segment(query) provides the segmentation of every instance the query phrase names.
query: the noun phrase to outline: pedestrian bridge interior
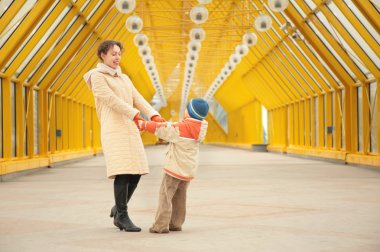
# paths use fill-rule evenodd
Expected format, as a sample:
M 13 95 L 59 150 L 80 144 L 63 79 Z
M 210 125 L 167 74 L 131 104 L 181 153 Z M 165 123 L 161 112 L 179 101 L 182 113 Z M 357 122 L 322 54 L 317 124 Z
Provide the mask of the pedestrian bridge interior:
M 92 94 L 82 79 L 83 74 L 97 65 L 96 49 L 99 42 L 105 39 L 120 40 L 125 46 L 121 64 L 123 72 L 128 74 L 136 87 L 146 100 L 151 102 L 166 120 L 179 121 L 183 112 L 183 106 L 189 98 L 206 97 L 212 107 L 208 119 L 210 125 L 205 144 L 213 143 L 250 148 L 253 144 L 266 144 L 269 151 L 325 158 L 349 163 L 380 166 L 379 91 L 378 87 L 380 59 L 379 52 L 379 1 L 355 0 L 333 1 L 312 0 L 302 1 L 291 0 L 283 11 L 274 11 L 265 0 L 227 0 L 203 1 L 187 0 L 179 1 L 157 0 L 136 1 L 136 5 L 132 12 L 125 14 L 118 11 L 113 0 L 21 1 L 3 0 L 0 11 L 0 114 L 0 155 L 1 175 L 47 166 L 60 161 L 92 155 L 101 151 L 99 128 Z M 141 46 L 136 46 L 136 30 L 128 31 L 125 21 L 132 16 L 140 19 L 135 28 L 145 35 L 143 41 L 153 64 L 150 72 L 141 51 Z M 197 6 L 206 7 L 208 16 L 201 10 L 195 24 L 191 18 L 191 10 Z M 189 66 L 190 43 L 197 39 L 193 67 Z M 146 145 L 156 143 L 156 138 L 144 133 L 142 137 Z M 197 38 L 193 38 L 192 28 L 204 28 Z M 234 54 L 238 54 L 238 62 L 230 62 Z M 252 34 L 248 46 L 245 34 Z M 268 25 L 265 31 L 259 25 Z M 264 22 L 259 17 L 264 15 Z
M 120 66 L 146 100 L 169 122 L 182 120 L 186 103 L 192 98 L 201 97 L 207 100 L 210 106 L 207 135 L 201 150 L 199 181 L 194 183 L 193 202 L 190 195 L 188 229 L 199 231 L 185 240 L 189 251 L 229 251 L 233 248 L 246 251 L 379 251 L 380 169 L 380 70 L 380 0 L 112 0 L 0 0 L 0 168 L 0 185 L 0 246 L 10 251 L 37 251 L 45 243 L 44 237 L 60 251 L 107 251 L 119 250 L 132 244 L 108 246 L 104 237 L 119 239 L 113 234 L 92 232 L 86 221 L 75 214 L 79 210 L 88 213 L 112 204 L 110 182 L 106 178 L 100 138 L 100 128 L 93 95 L 83 79 L 84 74 L 95 67 L 99 61 L 96 54 L 99 43 L 109 39 L 120 41 L 124 47 Z M 147 228 L 153 215 L 161 170 L 164 147 L 163 142 L 150 133 L 142 132 L 141 136 L 146 149 L 152 176 L 143 181 L 135 198 L 136 218 Z M 151 251 L 155 242 L 159 252 L 170 244 L 170 240 L 138 240 L 151 238 L 146 235 L 134 236 L 142 251 Z M 81 189 L 82 185 L 93 186 L 100 198 L 107 198 L 91 208 L 82 199 L 90 196 L 84 191 L 74 195 L 71 189 Z M 21 243 L 15 242 L 24 238 L 16 233 L 24 227 L 13 214 L 18 214 L 31 229 L 25 234 L 29 242 Z M 48 210 L 70 205 L 62 220 Z M 208 227 L 215 225 L 209 240 L 201 239 L 207 229 L 203 222 L 206 218 Z M 97 213 L 94 225 L 103 226 L 105 212 Z M 68 231 L 54 237 L 49 230 L 49 226 Z M 253 239 L 254 243 L 236 242 L 238 232 L 246 241 Z M 198 241 L 202 249 L 191 247 L 191 239 Z M 46 221 L 38 211 L 46 206 Z M 56 201 L 49 192 L 60 195 L 62 201 Z M 32 210 L 24 215 L 16 210 L 27 208 Z M 220 224 L 225 216 L 232 216 L 225 224 Z M 214 189 L 220 187 L 227 200 Z M 233 225 L 233 230 L 235 235 L 226 231 Z M 149 203 L 143 201 L 143 194 L 149 199 Z M 267 242 L 274 236 L 278 242 Z M 304 231 L 314 227 L 315 233 Z M 26 198 L 24 191 L 32 192 Z M 81 240 L 75 234 L 79 229 Z M 258 154 L 257 149 L 268 151 Z M 21 201 L 12 197 L 24 197 Z

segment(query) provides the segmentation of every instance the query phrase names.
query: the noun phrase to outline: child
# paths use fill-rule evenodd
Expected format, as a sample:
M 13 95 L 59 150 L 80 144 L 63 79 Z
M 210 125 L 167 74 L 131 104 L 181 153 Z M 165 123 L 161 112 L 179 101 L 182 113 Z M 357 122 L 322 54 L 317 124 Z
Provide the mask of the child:
M 160 123 L 149 121 L 138 121 L 138 126 L 140 130 L 145 130 L 155 134 L 156 136 L 169 142 L 165 163 L 164 173 L 159 195 L 159 204 L 154 224 L 149 231 L 152 233 L 167 233 L 170 231 L 181 231 L 185 220 L 186 210 L 186 193 L 190 180 L 192 180 L 198 165 L 198 155 L 200 142 L 204 140 L 206 133 L 208 124 L 204 119 L 208 113 L 209 107 L 208 103 L 204 100 L 200 98 L 194 98 L 188 104 L 185 113 L 185 118 L 180 122 L 174 124 L 166 123 Z

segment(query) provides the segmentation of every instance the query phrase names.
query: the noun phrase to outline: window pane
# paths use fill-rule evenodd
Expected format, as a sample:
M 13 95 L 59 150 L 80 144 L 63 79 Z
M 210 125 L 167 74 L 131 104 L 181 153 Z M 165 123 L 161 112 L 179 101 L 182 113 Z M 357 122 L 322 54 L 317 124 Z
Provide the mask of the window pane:
M 377 89 L 377 84 L 376 82 L 370 84 L 370 94 L 371 114 L 371 137 L 370 139 L 371 143 L 370 148 L 371 152 L 376 153 L 379 151 L 377 147 L 377 136 L 379 129 L 378 130 L 377 120 L 378 116 L 376 112 L 377 104 L 379 99 L 376 95 Z
M 14 18 L 12 19 L 8 25 L 4 30 L 5 34 L 0 34 L 2 35 L 0 39 L 0 48 L 2 48 L 7 41 L 21 23 L 25 21 L 25 17 L 28 13 L 33 7 L 36 2 L 36 0 L 30 0 L 25 2 L 25 3 L 19 11 L 19 12 L 15 14 Z
M 11 85 L 11 155 L 12 157 L 16 157 L 16 92 L 15 83 L 12 82 Z
M 38 91 L 34 90 L 36 91 L 33 91 L 34 99 L 34 107 L 33 111 L 34 115 L 34 153 L 36 156 L 39 152 L 39 118 L 38 99 Z
M 363 118 L 362 113 L 362 92 L 362 87 L 358 87 L 357 96 L 357 110 L 358 118 L 357 116 L 358 129 L 357 134 L 358 132 L 358 152 L 363 151 L 363 142 L 362 135 L 363 129 L 362 131 L 363 125 L 363 121 L 362 123 Z
M 228 125 L 227 114 L 224 110 L 222 106 L 213 98 L 211 99 L 209 103 L 210 107 L 210 112 L 226 133 L 228 132 Z

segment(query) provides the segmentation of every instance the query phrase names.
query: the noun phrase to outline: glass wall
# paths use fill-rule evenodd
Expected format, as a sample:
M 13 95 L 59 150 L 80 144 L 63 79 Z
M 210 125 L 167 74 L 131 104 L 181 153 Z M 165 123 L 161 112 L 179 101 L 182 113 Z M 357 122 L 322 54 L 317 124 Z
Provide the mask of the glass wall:
M 38 95 L 38 91 L 35 90 L 33 91 L 34 99 L 33 111 L 34 115 L 34 154 L 37 155 L 39 154 L 39 115 L 38 100 L 39 96 Z
M 376 112 L 377 112 L 377 108 L 378 100 L 379 99 L 376 94 L 377 92 L 377 83 L 375 82 L 370 84 L 369 88 L 370 94 L 370 114 L 371 118 L 370 123 L 370 130 L 371 134 L 370 141 L 370 151 L 373 153 L 377 153 L 379 152 L 378 147 L 378 135 L 379 129 L 377 124 L 377 120 L 378 116 Z

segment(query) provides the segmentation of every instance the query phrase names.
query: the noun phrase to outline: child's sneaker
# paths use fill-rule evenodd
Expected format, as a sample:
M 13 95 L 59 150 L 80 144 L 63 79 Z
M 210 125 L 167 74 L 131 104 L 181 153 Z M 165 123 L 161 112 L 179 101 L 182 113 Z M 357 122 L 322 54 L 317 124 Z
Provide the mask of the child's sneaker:
M 182 231 L 182 228 L 181 227 L 177 227 L 172 225 L 169 225 L 169 230 L 172 231 Z
M 152 226 L 149 230 L 150 233 L 169 233 L 169 230 L 168 229 L 164 229 L 160 231 L 155 230 Z

